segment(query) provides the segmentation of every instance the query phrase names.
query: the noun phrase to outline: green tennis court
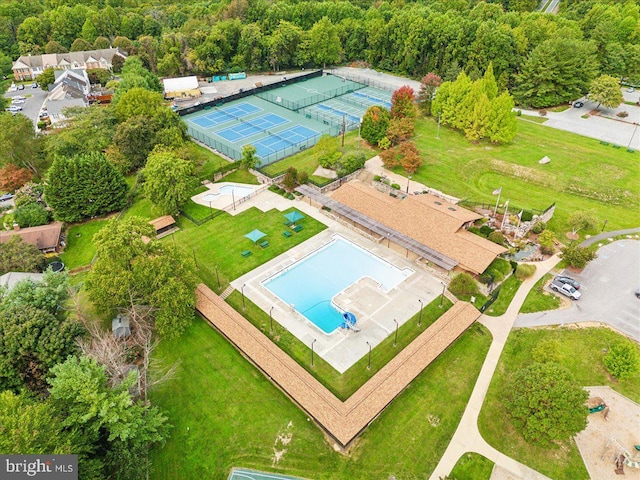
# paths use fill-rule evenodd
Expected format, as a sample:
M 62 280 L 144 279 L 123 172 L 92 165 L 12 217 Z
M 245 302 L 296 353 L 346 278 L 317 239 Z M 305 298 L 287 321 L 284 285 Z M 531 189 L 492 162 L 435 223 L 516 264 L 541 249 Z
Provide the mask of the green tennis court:
M 290 476 L 258 471 L 254 470 L 238 468 L 233 468 L 227 480 L 304 480 L 299 477 L 294 477 Z

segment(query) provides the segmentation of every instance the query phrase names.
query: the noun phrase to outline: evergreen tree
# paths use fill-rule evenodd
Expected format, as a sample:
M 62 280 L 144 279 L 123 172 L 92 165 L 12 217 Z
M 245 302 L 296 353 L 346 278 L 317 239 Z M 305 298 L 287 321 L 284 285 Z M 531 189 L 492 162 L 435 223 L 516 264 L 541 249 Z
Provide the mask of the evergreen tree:
M 486 132 L 485 132 L 490 141 L 496 143 L 506 143 L 512 141 L 517 132 L 517 126 L 516 113 L 513 111 L 514 105 L 513 97 L 506 91 L 491 101 L 491 105 Z

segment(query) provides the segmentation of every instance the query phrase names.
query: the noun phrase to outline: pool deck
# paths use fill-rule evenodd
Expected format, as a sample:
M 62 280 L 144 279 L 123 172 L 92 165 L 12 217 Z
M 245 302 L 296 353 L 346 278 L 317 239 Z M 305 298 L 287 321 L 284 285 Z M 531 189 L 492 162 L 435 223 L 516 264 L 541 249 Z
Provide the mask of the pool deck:
M 424 269 L 391 250 L 360 235 L 336 222 L 331 222 L 316 210 L 315 215 L 322 223 L 331 224 L 328 229 L 237 279 L 230 284 L 236 289 L 241 290 L 244 284 L 244 295 L 266 312 L 272 311 L 273 319 L 309 346 L 315 338 L 314 351 L 342 374 L 368 352 L 368 341 L 373 348 L 394 332 L 396 327 L 395 319 L 400 327 L 420 310 L 419 298 L 425 306 L 439 296 L 443 284 Z M 328 335 L 262 285 L 263 281 L 333 240 L 336 233 L 401 269 L 411 269 L 414 273 L 392 290 L 385 292 L 379 288 L 375 282 L 366 277 L 346 288 L 334 298 L 338 305 L 356 315 L 358 332 L 338 328 Z M 296 207 L 303 202 L 296 202 Z
M 246 209 L 247 208 L 240 209 L 240 206 L 266 189 L 265 185 L 246 184 L 234 182 L 222 182 L 218 183 L 210 183 L 204 184 L 209 189 L 190 198 L 195 203 L 218 210 L 225 210 L 234 215 Z M 252 192 L 246 197 L 232 197 L 232 195 L 222 194 L 210 202 L 203 197 L 212 194 L 219 194 L 220 188 L 231 185 L 246 188 L 251 188 Z

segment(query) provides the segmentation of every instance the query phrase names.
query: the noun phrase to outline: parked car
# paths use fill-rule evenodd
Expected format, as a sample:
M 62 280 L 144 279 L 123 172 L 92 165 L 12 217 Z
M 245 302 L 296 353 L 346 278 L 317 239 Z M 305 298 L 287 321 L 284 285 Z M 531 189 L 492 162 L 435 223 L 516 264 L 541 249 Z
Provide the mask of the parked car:
M 18 105 L 10 105 L 6 110 L 14 113 L 17 112 L 22 111 L 22 107 Z
M 640 288 L 638 288 L 635 292 L 636 297 L 640 299 Z
M 9 193 L 1 195 L 0 196 L 0 202 L 3 202 L 11 199 L 15 196 L 13 194 Z
M 585 105 L 584 104 L 582 101 L 576 101 L 573 103 L 573 107 L 576 108 L 581 108 Z
M 35 82 L 31 84 L 31 88 L 34 89 L 38 88 L 39 84 L 38 86 L 38 83 Z
M 550 287 L 551 289 L 564 295 L 574 300 L 579 300 L 582 294 L 570 285 L 565 283 L 560 282 L 555 279 L 551 282 Z
M 18 90 L 24 90 L 25 88 L 24 84 L 19 84 L 17 87 Z
M 13 99 L 12 102 L 12 104 L 16 105 L 20 105 L 25 103 L 25 100 L 19 99 Z
M 17 96 L 11 97 L 15 100 L 26 100 L 26 97 L 19 95 L 15 95 Z
M 17 86 L 14 84 L 12 84 L 9 89 L 10 92 L 15 92 L 17 90 Z
M 635 92 L 635 88 L 631 87 L 630 87 L 625 90 L 629 93 L 631 93 Z
M 564 276 L 556 276 L 555 279 L 560 282 L 563 283 L 570 285 L 577 290 L 581 289 L 580 288 L 580 283 L 576 280 L 570 277 Z

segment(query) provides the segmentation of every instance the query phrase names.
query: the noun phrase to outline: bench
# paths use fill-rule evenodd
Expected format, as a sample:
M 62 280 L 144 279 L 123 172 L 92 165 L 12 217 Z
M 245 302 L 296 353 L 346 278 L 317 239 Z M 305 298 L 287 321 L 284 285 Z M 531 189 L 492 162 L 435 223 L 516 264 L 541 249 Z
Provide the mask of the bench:
M 289 231 L 284 231 L 283 234 L 284 237 L 288 238 L 292 236 L 292 233 Z
M 286 226 L 291 226 L 293 222 L 287 220 L 287 222 L 286 220 L 283 224 Z
M 242 252 L 241 251 L 241 255 L 246 258 L 247 257 L 251 255 L 252 255 L 252 251 L 250 250 L 246 250 Z
M 271 244 L 267 241 L 264 241 L 259 244 L 261 246 L 259 247 L 265 248 L 269 246 Z
M 297 225 L 291 229 L 295 231 L 296 232 L 300 232 L 303 228 L 303 226 L 301 225 Z

